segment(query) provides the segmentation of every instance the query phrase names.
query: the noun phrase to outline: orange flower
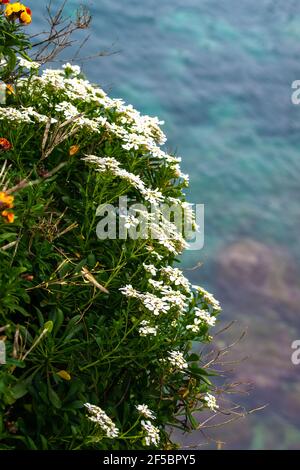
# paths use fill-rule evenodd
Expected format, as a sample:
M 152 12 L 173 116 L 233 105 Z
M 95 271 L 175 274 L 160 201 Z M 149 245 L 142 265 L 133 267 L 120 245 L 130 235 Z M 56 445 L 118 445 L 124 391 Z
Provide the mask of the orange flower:
M 9 95 L 14 94 L 14 90 L 13 85 L 9 84 L 6 85 L 7 91 Z
M 5 192 L 0 192 L 0 209 L 9 209 L 13 208 L 13 205 L 14 197 L 6 194 Z
M 11 149 L 12 148 L 12 144 L 5 138 L 0 138 L 0 152 L 3 151 L 7 151 Z
M 26 11 L 21 13 L 19 18 L 20 22 L 20 23 L 29 24 L 30 24 L 32 20 L 31 15 L 31 10 L 28 8 L 26 8 Z
M 70 147 L 69 152 L 69 156 L 73 156 L 78 153 L 78 152 L 80 149 L 79 145 L 74 145 Z
M 3 210 L 1 214 L 2 216 L 3 218 L 4 216 L 5 222 L 9 223 L 13 223 L 14 221 L 14 217 L 15 217 L 13 213 L 11 212 L 9 212 L 5 210 L 4 211 Z

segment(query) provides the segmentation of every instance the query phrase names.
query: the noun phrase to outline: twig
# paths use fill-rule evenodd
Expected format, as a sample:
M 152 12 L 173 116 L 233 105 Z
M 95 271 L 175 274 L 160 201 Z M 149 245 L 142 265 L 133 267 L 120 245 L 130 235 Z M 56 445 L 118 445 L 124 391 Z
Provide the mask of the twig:
M 15 186 L 6 191 L 7 194 L 10 194 L 25 188 L 27 187 L 31 187 L 42 182 L 43 180 L 51 178 L 51 177 L 59 171 L 65 166 L 66 166 L 68 162 L 63 162 L 50 171 L 44 174 L 41 178 L 31 181 L 29 181 L 26 179 L 23 180 Z

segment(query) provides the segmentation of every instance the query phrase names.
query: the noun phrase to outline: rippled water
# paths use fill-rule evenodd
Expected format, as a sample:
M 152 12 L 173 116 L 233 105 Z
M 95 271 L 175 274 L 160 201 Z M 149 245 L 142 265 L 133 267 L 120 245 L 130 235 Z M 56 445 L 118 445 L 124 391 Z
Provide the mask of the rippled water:
M 224 318 L 238 319 L 242 328 L 247 327 L 250 333 L 237 354 L 246 351 L 251 356 L 237 374 L 237 378 L 251 380 L 255 387 L 250 397 L 241 400 L 250 407 L 269 402 L 268 409 L 235 426 L 219 430 L 218 435 L 229 447 L 270 448 L 300 447 L 300 396 L 299 371 L 290 361 L 290 343 L 300 336 L 299 303 L 299 232 L 300 108 L 291 104 L 291 82 L 300 78 L 300 2 L 289 0 L 225 0 L 166 0 L 162 2 L 155 0 L 100 0 L 88 3 L 94 18 L 90 41 L 81 54 L 85 57 L 104 50 L 118 53 L 97 60 L 81 61 L 88 78 L 103 86 L 111 95 L 124 98 L 145 113 L 158 116 L 166 121 L 165 129 L 169 137 L 168 146 L 183 156 L 183 170 L 191 175 L 191 201 L 205 204 L 205 246 L 202 251 L 187 253 L 184 263 L 188 268 L 203 261 L 201 270 L 189 272 L 192 279 L 214 290 L 224 305 Z M 44 7 L 33 4 L 34 24 L 31 28 L 37 29 L 37 17 L 41 20 Z M 79 2 L 69 1 L 68 11 L 71 15 Z

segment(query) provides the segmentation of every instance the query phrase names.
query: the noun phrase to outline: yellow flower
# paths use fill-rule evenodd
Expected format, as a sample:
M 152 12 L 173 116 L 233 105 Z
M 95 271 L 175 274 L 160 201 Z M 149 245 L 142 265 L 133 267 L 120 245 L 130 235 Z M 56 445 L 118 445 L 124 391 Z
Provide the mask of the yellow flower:
M 57 376 L 58 375 L 63 379 L 67 381 L 70 381 L 71 380 L 71 376 L 68 372 L 64 370 L 59 370 L 61 371 L 57 372 Z
M 69 152 L 69 156 L 73 156 L 78 153 L 79 149 L 80 149 L 79 145 L 74 145 L 70 147 Z
M 13 205 L 14 197 L 12 196 L 7 195 L 5 192 L 0 192 L 0 209 L 4 208 L 5 209 L 9 209 L 13 207 Z
M 24 10 L 25 12 L 25 6 L 18 2 L 15 2 L 17 3 L 7 5 L 5 10 L 5 14 L 6 16 L 10 16 L 14 13 L 18 13 L 19 11 Z
M 20 23 L 27 24 L 31 23 L 31 12 L 30 8 L 27 7 L 21 3 L 17 2 L 16 3 L 7 5 L 5 11 L 5 15 L 9 20 L 13 21 L 19 19 Z

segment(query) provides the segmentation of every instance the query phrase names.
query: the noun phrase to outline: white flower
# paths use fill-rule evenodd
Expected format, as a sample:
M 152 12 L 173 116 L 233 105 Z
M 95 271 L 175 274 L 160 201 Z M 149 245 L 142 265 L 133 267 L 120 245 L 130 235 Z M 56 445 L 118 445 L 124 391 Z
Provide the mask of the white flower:
M 118 437 L 119 433 L 118 429 L 113 422 L 101 408 L 97 406 L 89 404 L 90 403 L 85 403 L 84 405 L 87 409 L 89 414 L 88 419 L 93 422 L 97 424 L 106 435 L 106 437 L 110 438 L 114 438 Z
M 148 272 L 153 276 L 156 276 L 157 272 L 157 270 L 155 266 L 151 264 L 149 265 L 148 265 L 145 263 L 143 263 L 143 265 L 144 269 Z
M 76 65 L 73 65 L 69 63 L 67 63 L 62 66 L 62 68 L 67 72 L 69 72 L 76 76 L 80 74 L 81 73 L 81 69 L 80 66 Z
M 207 311 L 198 309 L 199 308 L 195 308 L 195 316 L 199 318 L 204 321 L 207 325 L 212 326 L 214 326 L 216 322 L 216 317 L 211 316 Z
M 147 421 L 142 420 L 141 422 L 142 428 L 146 431 L 145 442 L 146 445 L 149 446 L 151 445 L 158 446 L 160 440 L 159 429 L 152 424 L 151 421 L 147 420 Z
M 163 258 L 163 256 L 156 252 L 152 246 L 147 246 L 146 249 L 150 252 L 151 256 L 154 256 L 157 260 L 161 261 Z
M 129 172 L 127 170 L 120 168 L 120 163 L 115 159 L 111 157 L 98 157 L 93 155 L 89 155 L 82 159 L 90 163 L 96 165 L 96 171 L 100 172 L 104 172 L 109 171 L 117 177 L 119 177 L 127 181 L 134 187 L 143 193 L 146 189 L 144 184 L 142 180 L 139 176 Z
M 157 189 L 153 189 L 145 188 L 142 192 L 142 194 L 146 200 L 154 205 L 156 205 L 164 200 L 164 197 L 161 192 Z
M 158 281 L 153 279 L 149 279 L 148 282 L 150 285 L 159 291 L 161 291 L 163 287 L 163 281 Z
M 187 368 L 188 367 L 188 363 L 186 362 L 182 353 L 178 351 L 174 350 L 168 353 L 168 361 L 169 361 L 171 365 L 180 370 L 183 370 Z
M 186 277 L 185 277 L 180 269 L 171 267 L 172 266 L 168 266 L 161 269 L 161 273 L 167 277 L 170 281 L 171 282 L 175 284 L 175 286 L 181 286 L 185 288 L 187 290 L 189 290 L 190 283 Z
M 171 222 L 164 217 L 160 210 L 157 210 L 156 213 L 155 221 L 150 224 L 149 226 L 151 234 L 151 238 L 157 240 L 159 244 L 163 245 L 167 250 L 174 254 L 179 254 L 183 249 L 187 247 L 187 243 L 184 239 L 182 234 L 173 222 Z
M 218 311 L 222 310 L 221 309 L 219 301 L 216 300 L 213 295 L 206 291 L 205 289 L 201 287 L 196 285 L 197 286 L 193 286 L 202 296 L 203 301 L 208 304 L 212 306 L 214 310 Z
M 169 165 L 180 178 L 184 178 L 179 166 L 180 158 L 169 155 L 160 148 L 166 141 L 166 137 L 160 127 L 164 123 L 156 117 L 144 116 L 130 105 L 126 105 L 122 99 L 110 99 L 102 89 L 93 85 L 87 80 L 79 77 L 81 71 L 78 65 L 67 63 L 60 69 L 45 69 L 41 75 L 32 77 L 30 81 L 25 77 L 19 79 L 17 85 L 29 92 L 38 94 L 40 99 L 47 103 L 51 100 L 54 94 L 74 105 L 79 102 L 95 104 L 96 110 L 91 111 L 95 116 L 82 117 L 81 126 L 87 127 L 94 132 L 99 132 L 100 127 L 121 140 L 122 147 L 128 151 L 137 151 L 142 155 L 146 155 L 155 159 L 164 160 L 164 164 Z M 149 188 L 149 194 L 146 187 L 145 198 L 155 205 L 163 198 L 159 190 Z M 20 58 L 20 64 L 30 68 L 37 68 L 39 64 Z
M 7 120 L 11 122 L 20 123 L 32 123 L 36 122 L 30 118 L 33 118 L 39 122 L 44 123 L 48 122 L 49 118 L 45 115 L 43 115 L 35 111 L 32 107 L 17 109 L 9 107 L 0 108 L 0 117 Z M 51 122 L 58 122 L 54 119 L 51 119 Z
M 156 336 L 157 334 L 157 327 L 155 326 L 151 327 L 149 321 L 145 320 L 143 320 L 140 325 L 139 330 L 140 337 L 141 336 L 146 336 L 151 335 Z
M 195 333 L 197 333 L 199 330 L 199 326 L 200 328 L 199 324 L 196 323 L 196 319 L 194 322 L 194 324 L 190 324 L 186 326 L 186 329 L 190 330 Z
M 166 302 L 170 303 L 170 306 L 176 306 L 179 308 L 181 312 L 186 309 L 187 302 L 188 304 L 187 298 L 184 294 L 179 291 L 176 291 L 170 288 L 170 286 L 166 286 L 160 291 L 163 295 L 162 300 L 166 301 Z
M 49 119 L 49 117 L 45 115 L 43 115 L 39 113 L 31 107 L 27 107 L 29 108 L 22 108 L 22 110 L 25 115 L 25 112 L 28 116 L 33 117 L 38 121 L 42 123 L 47 123 Z M 56 123 L 57 121 L 56 119 L 52 118 L 51 119 L 51 123 Z
M 170 305 L 166 302 L 160 298 L 151 293 L 148 293 L 140 295 L 140 297 L 144 305 L 153 315 L 157 316 L 163 313 L 167 313 L 170 308 Z
M 19 63 L 20 66 L 26 68 L 30 70 L 37 70 L 40 66 L 41 64 L 37 62 L 33 61 L 30 61 L 25 59 L 21 57 L 18 57 Z
M 120 163 L 115 159 L 111 157 L 100 157 L 93 155 L 89 155 L 81 159 L 89 163 L 96 165 L 96 171 L 99 172 L 111 171 L 114 173 L 118 171 Z
M 128 297 L 132 297 L 136 298 L 139 297 L 139 292 L 132 287 L 133 286 L 129 284 L 119 289 L 123 295 L 127 296 Z
M 62 112 L 64 116 L 66 119 L 70 119 L 74 117 L 79 115 L 80 113 L 76 107 L 69 102 L 67 101 L 63 101 L 55 106 L 55 110 L 58 112 Z
M 14 108 L 8 107 L 3 107 L 1 108 L 0 109 L 0 116 L 2 119 L 6 119 L 9 121 L 19 123 L 26 122 L 24 123 L 29 123 L 33 122 L 30 118 L 30 117 L 26 112 L 18 110 Z
M 123 215 L 121 214 L 120 216 L 123 220 L 124 227 L 128 229 L 136 227 L 139 223 L 139 220 L 135 217 L 132 215 Z
M 204 399 L 206 402 L 207 407 L 211 410 L 215 412 L 219 407 L 219 406 L 216 401 L 216 398 L 211 394 L 207 393 L 204 397 Z
M 100 132 L 99 128 L 99 124 L 97 120 L 90 119 L 86 117 L 81 113 L 79 111 L 76 107 L 67 101 L 63 101 L 55 106 L 55 110 L 63 115 L 66 120 L 72 120 L 73 125 L 81 128 L 85 127 L 89 128 L 92 132 L 98 133 Z
M 155 414 L 151 411 L 147 405 L 143 404 L 141 405 L 136 405 L 136 408 L 140 415 L 141 415 L 147 418 L 155 420 L 156 418 Z

